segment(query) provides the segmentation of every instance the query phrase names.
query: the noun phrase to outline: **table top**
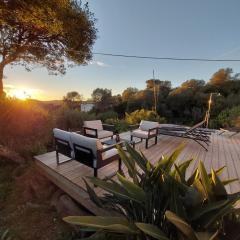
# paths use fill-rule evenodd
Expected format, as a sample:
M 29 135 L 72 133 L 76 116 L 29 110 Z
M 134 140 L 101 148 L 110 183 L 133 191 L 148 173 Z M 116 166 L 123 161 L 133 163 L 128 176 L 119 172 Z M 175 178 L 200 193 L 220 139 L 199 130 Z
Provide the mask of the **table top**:
M 124 139 L 120 138 L 119 141 L 116 141 L 116 139 L 109 139 L 101 142 L 104 144 L 108 145 L 112 145 L 116 144 L 120 141 L 127 142 L 131 144 L 134 144 L 136 142 L 126 139 Z

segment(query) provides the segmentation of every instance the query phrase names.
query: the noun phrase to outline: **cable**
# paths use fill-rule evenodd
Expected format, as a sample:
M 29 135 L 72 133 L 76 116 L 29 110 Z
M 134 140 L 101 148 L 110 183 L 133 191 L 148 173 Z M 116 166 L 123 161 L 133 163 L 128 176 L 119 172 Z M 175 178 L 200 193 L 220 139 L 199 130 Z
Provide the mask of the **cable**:
M 120 57 L 131 58 L 144 59 L 161 60 L 166 60 L 183 61 L 193 61 L 210 62 L 240 62 L 240 59 L 216 59 L 198 58 L 186 58 L 168 57 L 156 57 L 146 56 L 128 55 L 119 54 L 103 53 L 93 52 L 94 55 L 101 55 L 105 56 Z
M 146 56 L 132 55 L 118 54 L 99 52 L 92 52 L 93 55 L 97 55 L 115 57 L 131 58 L 140 59 L 161 60 L 178 61 L 189 61 L 208 62 L 240 62 L 240 59 L 217 59 L 199 58 L 187 58 L 169 57 L 160 57 Z M 66 50 L 69 52 L 73 52 L 81 54 L 86 54 L 85 52 L 77 50 L 71 49 Z M 34 47 L 42 49 L 48 49 L 47 47 L 41 46 L 24 45 L 25 47 L 29 47 L 34 48 Z M 16 45 L 23 46 L 20 44 L 14 44 Z

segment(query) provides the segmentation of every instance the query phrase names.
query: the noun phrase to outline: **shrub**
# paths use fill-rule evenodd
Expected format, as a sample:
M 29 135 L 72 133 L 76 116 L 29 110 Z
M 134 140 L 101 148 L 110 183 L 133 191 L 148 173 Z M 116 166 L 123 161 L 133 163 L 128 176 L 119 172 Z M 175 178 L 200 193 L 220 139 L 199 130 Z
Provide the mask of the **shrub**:
M 111 119 L 116 120 L 118 119 L 118 114 L 116 112 L 112 111 L 105 111 L 107 112 L 100 113 L 97 115 L 97 119 L 99 119 L 103 121 L 104 122 L 106 122 L 107 119 Z
M 88 120 L 92 120 L 96 119 L 96 118 L 95 114 L 90 114 L 86 112 L 81 112 L 80 110 L 76 109 L 71 109 L 67 107 L 63 106 L 56 112 L 55 117 L 56 127 L 67 130 L 79 130 L 82 128 L 83 124 L 84 121 Z
M 233 127 L 240 126 L 240 105 L 229 109 L 229 108 L 222 111 L 217 117 L 215 121 L 216 127 Z
M 125 176 L 123 172 L 117 174 L 118 181 L 110 180 L 103 180 L 96 178 L 90 178 L 91 183 L 104 190 L 105 194 L 101 197 L 97 196 L 93 188 L 86 184 L 90 197 L 95 204 L 99 207 L 112 212 L 112 216 L 116 215 L 119 217 L 70 217 L 64 218 L 65 221 L 79 225 L 88 231 L 108 232 L 112 239 L 121 234 L 127 237 L 124 239 L 162 239 L 166 240 L 173 239 L 191 239 L 196 240 L 200 239 L 195 232 L 208 232 L 217 231 L 221 228 L 223 216 L 234 212 L 234 205 L 240 198 L 240 193 L 236 193 L 231 195 L 227 194 L 224 186 L 234 180 L 221 181 L 219 177 L 224 168 L 213 170 L 208 174 L 202 162 L 200 162 L 198 167 L 189 178 L 186 178 L 186 171 L 193 160 L 188 160 L 179 164 L 176 161 L 183 148 L 181 145 L 171 156 L 162 156 L 154 167 L 143 155 L 127 145 L 127 154 L 119 147 L 119 153 L 128 171 L 129 179 Z
M 22 101 L 14 99 L 3 99 L 0 103 L 0 137 L 0 144 L 7 146 L 23 155 L 29 155 L 29 150 L 33 149 L 32 154 L 44 151 L 47 144 L 51 139 L 51 131 L 53 124 L 52 119 L 48 112 L 44 110 L 35 103 L 31 101 Z
M 131 113 L 125 113 L 125 120 L 130 124 L 136 124 L 140 123 L 141 120 L 158 121 L 160 123 L 166 122 L 164 121 L 166 120 L 162 117 L 161 117 L 158 115 L 153 111 L 142 109 L 141 110 L 137 110 Z

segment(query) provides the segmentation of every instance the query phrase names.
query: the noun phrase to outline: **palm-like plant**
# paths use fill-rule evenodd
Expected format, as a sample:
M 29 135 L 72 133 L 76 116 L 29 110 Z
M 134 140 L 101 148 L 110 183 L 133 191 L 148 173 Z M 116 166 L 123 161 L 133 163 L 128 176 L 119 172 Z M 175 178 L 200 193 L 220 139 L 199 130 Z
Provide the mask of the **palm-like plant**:
M 234 205 L 240 198 L 240 193 L 229 195 L 226 191 L 224 185 L 228 184 L 237 179 L 221 181 L 219 177 L 224 167 L 217 170 L 213 170 L 208 175 L 202 162 L 200 162 L 198 167 L 189 178 L 186 178 L 186 171 L 193 160 L 188 160 L 178 165 L 176 161 L 184 146 L 179 146 L 171 156 L 162 156 L 155 166 L 150 163 L 142 153 L 137 152 L 131 146 L 127 145 L 127 153 L 119 147 L 119 153 L 128 171 L 127 176 L 122 172 L 117 174 L 118 181 L 110 180 L 103 180 L 96 178 L 90 178 L 90 182 L 106 191 L 103 197 L 98 197 L 95 192 L 86 181 L 87 190 L 92 200 L 98 206 L 118 215 L 117 217 L 84 217 L 72 216 L 64 218 L 65 221 L 82 226 L 87 230 L 106 232 L 119 237 L 124 236 L 119 234 L 135 239 L 158 239 L 162 240 L 173 239 L 177 239 L 181 236 L 187 239 L 195 240 L 199 239 L 194 231 L 207 231 L 218 230 L 221 226 L 221 219 L 227 214 L 234 212 Z

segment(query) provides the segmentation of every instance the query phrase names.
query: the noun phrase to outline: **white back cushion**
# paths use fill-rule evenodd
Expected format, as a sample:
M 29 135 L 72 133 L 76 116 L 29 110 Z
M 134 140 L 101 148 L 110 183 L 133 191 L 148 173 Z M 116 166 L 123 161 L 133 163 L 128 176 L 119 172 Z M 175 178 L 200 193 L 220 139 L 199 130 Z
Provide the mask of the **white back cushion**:
M 81 146 L 91 149 L 93 153 L 95 158 L 97 158 L 97 150 L 101 149 L 103 148 L 102 144 L 99 139 L 87 137 L 79 134 L 73 133 L 71 133 L 71 141 L 73 145 L 74 143 Z
M 140 124 L 139 128 L 144 131 L 148 131 L 150 129 L 155 128 L 159 126 L 159 123 L 157 122 L 142 120 Z
M 99 130 L 103 130 L 103 128 L 101 120 L 93 120 L 91 121 L 84 121 L 84 126 L 86 127 L 93 128 Z
M 54 137 L 60 139 L 60 140 L 64 140 L 68 142 L 69 142 L 69 143 L 72 148 L 71 140 L 70 135 L 71 137 L 71 133 L 67 131 L 62 130 L 57 128 L 54 128 L 53 131 Z

